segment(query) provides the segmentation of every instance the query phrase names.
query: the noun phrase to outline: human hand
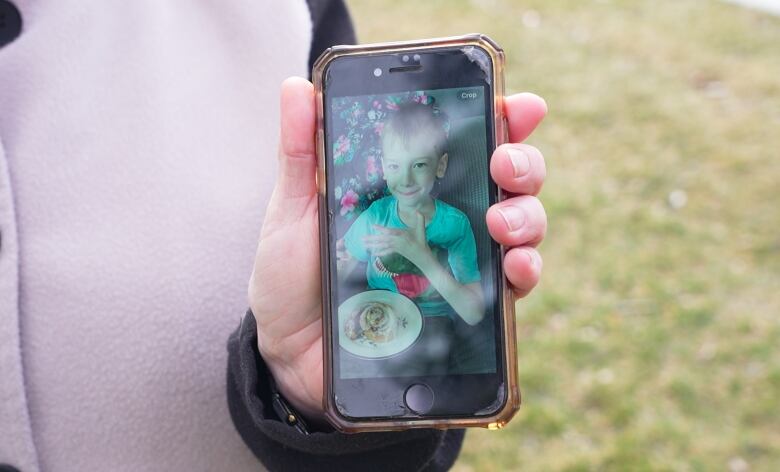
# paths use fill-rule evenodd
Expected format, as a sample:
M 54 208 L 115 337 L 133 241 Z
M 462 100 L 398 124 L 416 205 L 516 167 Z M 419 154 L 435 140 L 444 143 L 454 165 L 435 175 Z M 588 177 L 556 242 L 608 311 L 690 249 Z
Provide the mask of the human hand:
M 277 180 L 266 211 L 248 289 L 249 305 L 256 319 L 259 351 L 275 379 L 278 388 L 288 401 L 311 422 L 324 423 L 322 403 L 323 385 L 320 265 L 318 223 L 318 199 L 315 181 L 316 166 L 315 143 L 315 112 L 314 91 L 311 83 L 302 78 L 292 77 L 283 82 L 281 88 L 281 133 L 278 153 L 279 165 Z
M 313 85 L 302 78 L 289 78 L 281 86 L 281 132 L 278 179 L 267 209 L 248 289 L 249 303 L 257 322 L 259 351 L 272 373 L 280 390 L 292 405 L 311 422 L 324 422 L 322 403 L 323 388 L 322 317 L 317 201 L 315 139 L 315 107 Z M 534 248 L 544 236 L 547 220 L 540 202 L 534 197 L 541 187 L 545 175 L 544 162 L 540 153 L 529 145 L 507 144 L 499 147 L 491 157 L 491 176 L 513 197 L 492 207 L 486 215 L 489 232 L 498 242 L 509 246 L 504 263 L 505 274 L 519 296 L 526 294 L 537 284 L 541 267 L 541 258 Z M 518 142 L 526 138 L 543 118 L 547 108 L 540 98 L 530 94 L 521 94 L 505 98 L 505 111 L 509 120 L 510 141 Z M 513 160 L 507 153 L 507 149 L 516 149 L 523 154 Z M 512 230 L 507 225 L 504 218 L 512 223 Z M 519 170 L 516 175 L 513 161 Z
M 490 207 L 486 215 L 486 222 L 492 238 L 506 248 L 503 270 L 517 297 L 524 297 L 538 284 L 542 268 L 542 259 L 536 248 L 542 241 L 546 233 L 547 219 L 543 206 L 536 196 L 540 192 L 546 176 L 545 160 L 539 150 L 527 144 L 521 144 L 533 131 L 547 113 L 547 106 L 543 99 L 531 93 L 521 93 L 505 97 L 504 108 L 508 123 L 509 142 L 500 146 L 493 152 L 490 163 L 491 176 L 508 198 Z
M 374 256 L 380 257 L 395 253 L 402 255 L 416 266 L 421 269 L 434 259 L 433 254 L 427 242 L 425 231 L 425 222 L 424 217 L 420 212 L 416 212 L 415 221 L 415 227 L 407 229 L 390 228 L 373 224 L 373 228 L 380 233 L 363 237 L 363 242 Z

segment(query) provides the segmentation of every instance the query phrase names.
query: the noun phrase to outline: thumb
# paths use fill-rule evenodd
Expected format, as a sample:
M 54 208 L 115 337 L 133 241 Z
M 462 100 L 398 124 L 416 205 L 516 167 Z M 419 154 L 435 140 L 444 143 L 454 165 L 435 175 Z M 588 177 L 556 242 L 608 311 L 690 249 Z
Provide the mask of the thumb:
M 267 211 L 267 217 L 277 222 L 298 221 L 305 211 L 310 208 L 311 201 L 317 197 L 315 179 L 316 166 L 315 139 L 316 117 L 313 85 L 301 77 L 290 77 L 281 84 L 280 115 L 281 129 L 278 155 L 279 165 L 277 180 Z

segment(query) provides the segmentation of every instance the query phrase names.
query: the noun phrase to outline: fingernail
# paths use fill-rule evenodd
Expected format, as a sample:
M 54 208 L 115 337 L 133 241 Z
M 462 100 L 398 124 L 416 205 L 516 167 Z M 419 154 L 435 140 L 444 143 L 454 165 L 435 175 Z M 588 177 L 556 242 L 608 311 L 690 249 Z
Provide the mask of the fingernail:
M 498 208 L 499 215 L 501 215 L 510 231 L 515 231 L 522 227 L 525 221 L 525 216 L 524 212 L 520 209 L 514 206 L 506 206 Z
M 537 265 L 535 256 L 534 255 L 531 250 L 524 249 L 523 251 L 529 260 L 530 263 L 533 268 Z
M 527 154 L 521 150 L 514 148 L 507 148 L 507 152 L 509 156 L 513 166 L 514 172 L 514 177 L 517 178 L 525 175 L 529 172 L 530 168 L 530 162 Z

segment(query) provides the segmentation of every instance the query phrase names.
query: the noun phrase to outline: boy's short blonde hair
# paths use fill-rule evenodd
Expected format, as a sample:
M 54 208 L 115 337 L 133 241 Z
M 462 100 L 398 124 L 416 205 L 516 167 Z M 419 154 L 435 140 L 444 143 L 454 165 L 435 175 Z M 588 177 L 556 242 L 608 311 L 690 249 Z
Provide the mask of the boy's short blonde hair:
M 432 140 L 436 154 L 438 158 L 447 153 L 447 137 L 448 120 L 445 114 L 433 106 L 412 101 L 399 104 L 398 109 L 390 114 L 386 120 L 382 132 L 382 142 L 389 134 L 399 138 L 406 148 L 413 137 L 422 135 Z

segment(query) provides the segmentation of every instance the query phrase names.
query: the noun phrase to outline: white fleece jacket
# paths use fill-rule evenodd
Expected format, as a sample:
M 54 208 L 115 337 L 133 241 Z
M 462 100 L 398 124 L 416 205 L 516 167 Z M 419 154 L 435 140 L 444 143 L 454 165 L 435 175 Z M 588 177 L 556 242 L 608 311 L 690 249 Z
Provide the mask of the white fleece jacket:
M 312 24 L 305 0 L 14 0 L 24 19 L 24 33 L 0 51 L 0 396 L 0 460 L 24 471 L 255 471 L 261 466 L 232 427 L 225 397 L 226 341 L 246 308 L 246 287 L 264 211 L 275 177 L 280 82 L 289 75 L 306 76 Z

